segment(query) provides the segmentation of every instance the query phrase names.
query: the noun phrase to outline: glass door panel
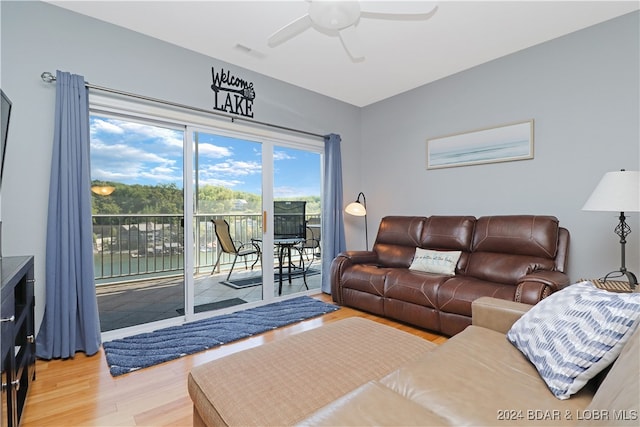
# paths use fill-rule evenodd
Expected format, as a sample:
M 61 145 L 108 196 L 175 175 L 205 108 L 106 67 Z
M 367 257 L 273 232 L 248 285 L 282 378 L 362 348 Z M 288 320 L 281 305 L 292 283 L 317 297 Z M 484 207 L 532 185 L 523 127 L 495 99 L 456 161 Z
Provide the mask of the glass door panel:
M 321 253 L 320 249 L 321 235 L 321 183 L 322 157 L 320 153 L 291 147 L 275 146 L 273 150 L 274 245 L 276 250 L 274 296 L 286 295 L 321 289 Z M 301 211 L 303 218 L 301 224 L 298 218 Z
M 194 151 L 194 239 L 196 248 L 194 290 L 194 313 L 208 311 L 263 300 L 263 279 L 262 275 L 263 249 L 262 143 L 208 132 L 193 131 Z
M 92 114 L 90 118 L 91 142 L 92 212 L 94 239 L 94 272 L 102 332 L 125 328 L 179 316 L 184 313 L 184 285 L 183 160 L 184 130 L 151 122 Z

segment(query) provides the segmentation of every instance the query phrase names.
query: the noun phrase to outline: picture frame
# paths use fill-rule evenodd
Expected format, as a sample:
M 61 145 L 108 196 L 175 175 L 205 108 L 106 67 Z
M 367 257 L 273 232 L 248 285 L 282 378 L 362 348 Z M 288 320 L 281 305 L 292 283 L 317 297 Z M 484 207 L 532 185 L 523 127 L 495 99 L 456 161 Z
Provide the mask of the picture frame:
M 518 122 L 428 139 L 426 151 L 426 169 L 438 169 L 501 162 L 534 159 L 534 119 Z

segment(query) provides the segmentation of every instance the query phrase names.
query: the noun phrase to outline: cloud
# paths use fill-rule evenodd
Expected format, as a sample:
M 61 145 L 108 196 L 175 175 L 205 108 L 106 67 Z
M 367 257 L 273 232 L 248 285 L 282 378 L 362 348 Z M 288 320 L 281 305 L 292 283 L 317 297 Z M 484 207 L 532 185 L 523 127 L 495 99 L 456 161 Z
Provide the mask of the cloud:
M 91 146 L 92 162 L 107 160 L 105 161 L 114 160 L 126 160 L 140 164 L 145 162 L 160 163 L 169 163 L 174 164 L 176 163 L 175 159 L 170 159 L 127 144 L 120 143 L 112 144 L 105 143 L 100 140 L 92 139 Z
M 119 136 L 124 136 L 128 143 L 134 142 L 158 145 L 169 147 L 178 148 L 181 152 L 184 142 L 184 131 L 181 129 L 175 129 L 138 123 L 130 121 L 126 121 L 115 119 L 103 119 L 92 116 L 90 123 L 90 130 L 92 137 L 99 135 L 102 139 L 106 139 L 110 140 Z
M 182 174 L 180 170 L 163 169 L 141 170 L 133 165 L 129 165 L 119 170 L 96 168 L 92 168 L 92 179 L 107 181 L 123 182 L 128 183 L 139 183 L 147 186 L 147 181 L 151 181 L 155 184 L 160 183 L 182 183 Z M 183 186 L 179 185 L 180 189 Z
M 214 158 L 220 158 L 229 157 L 232 155 L 232 151 L 229 148 L 207 143 L 198 143 L 198 153 L 200 156 Z
M 262 167 L 260 163 L 253 161 L 242 161 L 230 159 L 225 161 L 209 165 L 201 165 L 201 172 L 205 174 L 216 175 L 242 176 L 246 176 L 260 174 L 262 170 Z
M 184 134 L 182 130 L 161 127 L 114 119 L 104 119 L 91 116 L 91 150 L 92 178 L 97 179 L 130 183 L 175 183 L 182 187 L 182 155 Z
M 91 135 L 98 134 L 105 134 L 103 133 L 112 134 L 123 134 L 124 130 L 119 126 L 110 121 L 97 119 L 93 119 L 95 120 L 91 120 L 91 124 L 90 129 Z
M 283 160 L 293 160 L 296 158 L 295 157 L 286 152 L 277 150 L 274 150 L 273 156 L 274 160 L 274 161 Z

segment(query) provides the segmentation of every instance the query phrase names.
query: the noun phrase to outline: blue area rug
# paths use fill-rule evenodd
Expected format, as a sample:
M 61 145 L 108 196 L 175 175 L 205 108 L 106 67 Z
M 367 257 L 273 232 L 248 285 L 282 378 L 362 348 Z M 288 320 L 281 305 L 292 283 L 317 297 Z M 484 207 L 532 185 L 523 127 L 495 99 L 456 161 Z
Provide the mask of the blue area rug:
M 326 303 L 310 297 L 303 296 L 262 306 L 185 324 L 180 326 L 170 327 L 103 343 L 104 352 L 113 377 L 151 366 L 261 333 L 270 330 L 337 310 L 338 306 Z

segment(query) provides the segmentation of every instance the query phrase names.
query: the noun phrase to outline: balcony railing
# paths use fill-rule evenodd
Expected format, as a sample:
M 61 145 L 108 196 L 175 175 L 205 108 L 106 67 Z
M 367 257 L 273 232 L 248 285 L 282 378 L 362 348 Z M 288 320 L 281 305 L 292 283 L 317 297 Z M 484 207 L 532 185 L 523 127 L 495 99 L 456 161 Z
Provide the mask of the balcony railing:
M 184 268 L 184 217 L 180 215 L 163 214 L 149 215 L 93 215 L 94 251 L 94 273 L 97 284 L 144 279 L 180 274 Z M 218 255 L 218 245 L 211 219 L 222 218 L 229 222 L 231 235 L 235 242 L 248 242 L 253 238 L 261 238 L 262 215 L 232 214 L 210 215 L 195 215 L 194 235 L 195 270 L 198 272 L 212 268 Z M 228 254 L 222 254 L 219 268 L 223 270 L 230 267 L 234 257 Z M 318 218 L 318 215 L 309 215 L 308 219 L 312 217 Z

